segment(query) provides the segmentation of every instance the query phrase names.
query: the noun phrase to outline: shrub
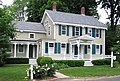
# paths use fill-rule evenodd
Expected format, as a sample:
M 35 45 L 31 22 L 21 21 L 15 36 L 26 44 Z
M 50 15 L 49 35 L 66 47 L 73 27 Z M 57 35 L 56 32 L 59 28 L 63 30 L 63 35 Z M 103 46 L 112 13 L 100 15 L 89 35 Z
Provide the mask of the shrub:
M 100 59 L 98 60 L 94 60 L 91 62 L 95 65 L 110 65 L 111 61 L 110 59 Z
M 120 64 L 120 54 L 115 54 L 116 58 L 116 62 L 117 60 Z
M 69 66 L 65 64 L 59 63 L 54 63 L 54 66 L 56 70 L 65 69 L 63 68 L 68 68 Z
M 71 67 L 76 67 L 83 66 L 84 65 L 84 61 L 82 60 L 54 60 L 54 63 L 60 63 L 65 64 Z
M 6 64 L 28 64 L 29 62 L 29 58 L 7 58 L 6 60 Z
M 48 65 L 53 63 L 52 58 L 48 57 L 38 57 L 37 61 L 38 65 L 42 66 L 48 64 Z

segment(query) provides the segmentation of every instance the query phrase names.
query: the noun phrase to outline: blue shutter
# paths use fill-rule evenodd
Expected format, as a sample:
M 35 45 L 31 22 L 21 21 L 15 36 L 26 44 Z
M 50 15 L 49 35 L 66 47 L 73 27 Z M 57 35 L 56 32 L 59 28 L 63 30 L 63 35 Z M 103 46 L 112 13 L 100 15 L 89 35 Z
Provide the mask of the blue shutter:
M 75 36 L 75 26 L 72 26 L 72 36 Z
M 69 43 L 67 43 L 66 46 L 66 54 L 69 54 Z
M 80 33 L 79 31 L 81 37 L 82 35 L 82 27 L 80 27 Z
M 94 28 L 92 28 L 92 37 L 94 37 L 95 39 L 96 35 L 96 29 Z
M 101 28 L 100 30 L 100 39 L 101 37 Z
M 45 42 L 45 53 L 48 53 L 48 42 Z
M 94 43 L 92 46 L 92 54 L 96 54 L 96 45 Z
M 57 53 L 57 43 L 55 43 L 54 48 L 54 53 Z
M 58 52 L 60 55 L 61 51 L 61 46 L 59 42 L 58 44 Z
M 100 45 L 100 54 L 102 54 L 102 45 Z
M 58 32 L 60 36 L 61 34 L 61 25 L 59 25 L 59 27 Z
M 85 34 L 88 34 L 88 29 L 89 28 L 85 27 Z
M 84 49 L 84 53 L 87 54 L 87 45 L 85 45 Z
M 69 26 L 67 24 L 67 36 L 69 36 Z

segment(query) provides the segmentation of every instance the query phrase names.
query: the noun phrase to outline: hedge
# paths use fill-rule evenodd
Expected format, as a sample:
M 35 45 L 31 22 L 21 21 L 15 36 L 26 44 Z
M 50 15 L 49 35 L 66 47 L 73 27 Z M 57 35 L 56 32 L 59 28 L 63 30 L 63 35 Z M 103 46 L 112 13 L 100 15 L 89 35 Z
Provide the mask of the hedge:
M 120 64 L 120 54 L 115 54 L 116 58 L 116 62 L 117 60 Z
M 54 63 L 58 63 L 65 64 L 71 67 L 76 67 L 83 66 L 84 65 L 84 61 L 82 60 L 54 60 Z
M 100 59 L 98 60 L 94 60 L 91 62 L 95 65 L 110 65 L 111 61 L 110 59 Z
M 29 58 L 7 58 L 6 60 L 6 64 L 28 64 L 29 62 Z

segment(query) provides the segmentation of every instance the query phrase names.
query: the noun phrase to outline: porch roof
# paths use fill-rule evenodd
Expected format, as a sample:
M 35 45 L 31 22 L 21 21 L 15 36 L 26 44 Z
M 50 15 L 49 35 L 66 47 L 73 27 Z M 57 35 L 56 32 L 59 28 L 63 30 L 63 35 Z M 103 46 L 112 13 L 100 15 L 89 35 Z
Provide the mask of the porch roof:
M 76 37 L 73 37 L 69 39 L 69 43 L 71 41 L 81 40 L 82 41 L 92 41 L 96 38 L 89 36 L 91 35 L 86 34 L 85 35 Z

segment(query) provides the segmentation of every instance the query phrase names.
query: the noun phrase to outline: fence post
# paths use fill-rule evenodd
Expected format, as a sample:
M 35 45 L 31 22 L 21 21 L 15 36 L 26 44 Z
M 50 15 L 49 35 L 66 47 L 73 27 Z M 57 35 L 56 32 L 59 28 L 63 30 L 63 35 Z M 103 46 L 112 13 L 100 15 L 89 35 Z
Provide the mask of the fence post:
M 113 67 L 113 51 L 111 51 L 111 67 Z
M 33 77 L 33 65 L 31 63 L 30 68 L 31 68 L 30 70 L 31 76 L 30 78 L 32 81 Z

